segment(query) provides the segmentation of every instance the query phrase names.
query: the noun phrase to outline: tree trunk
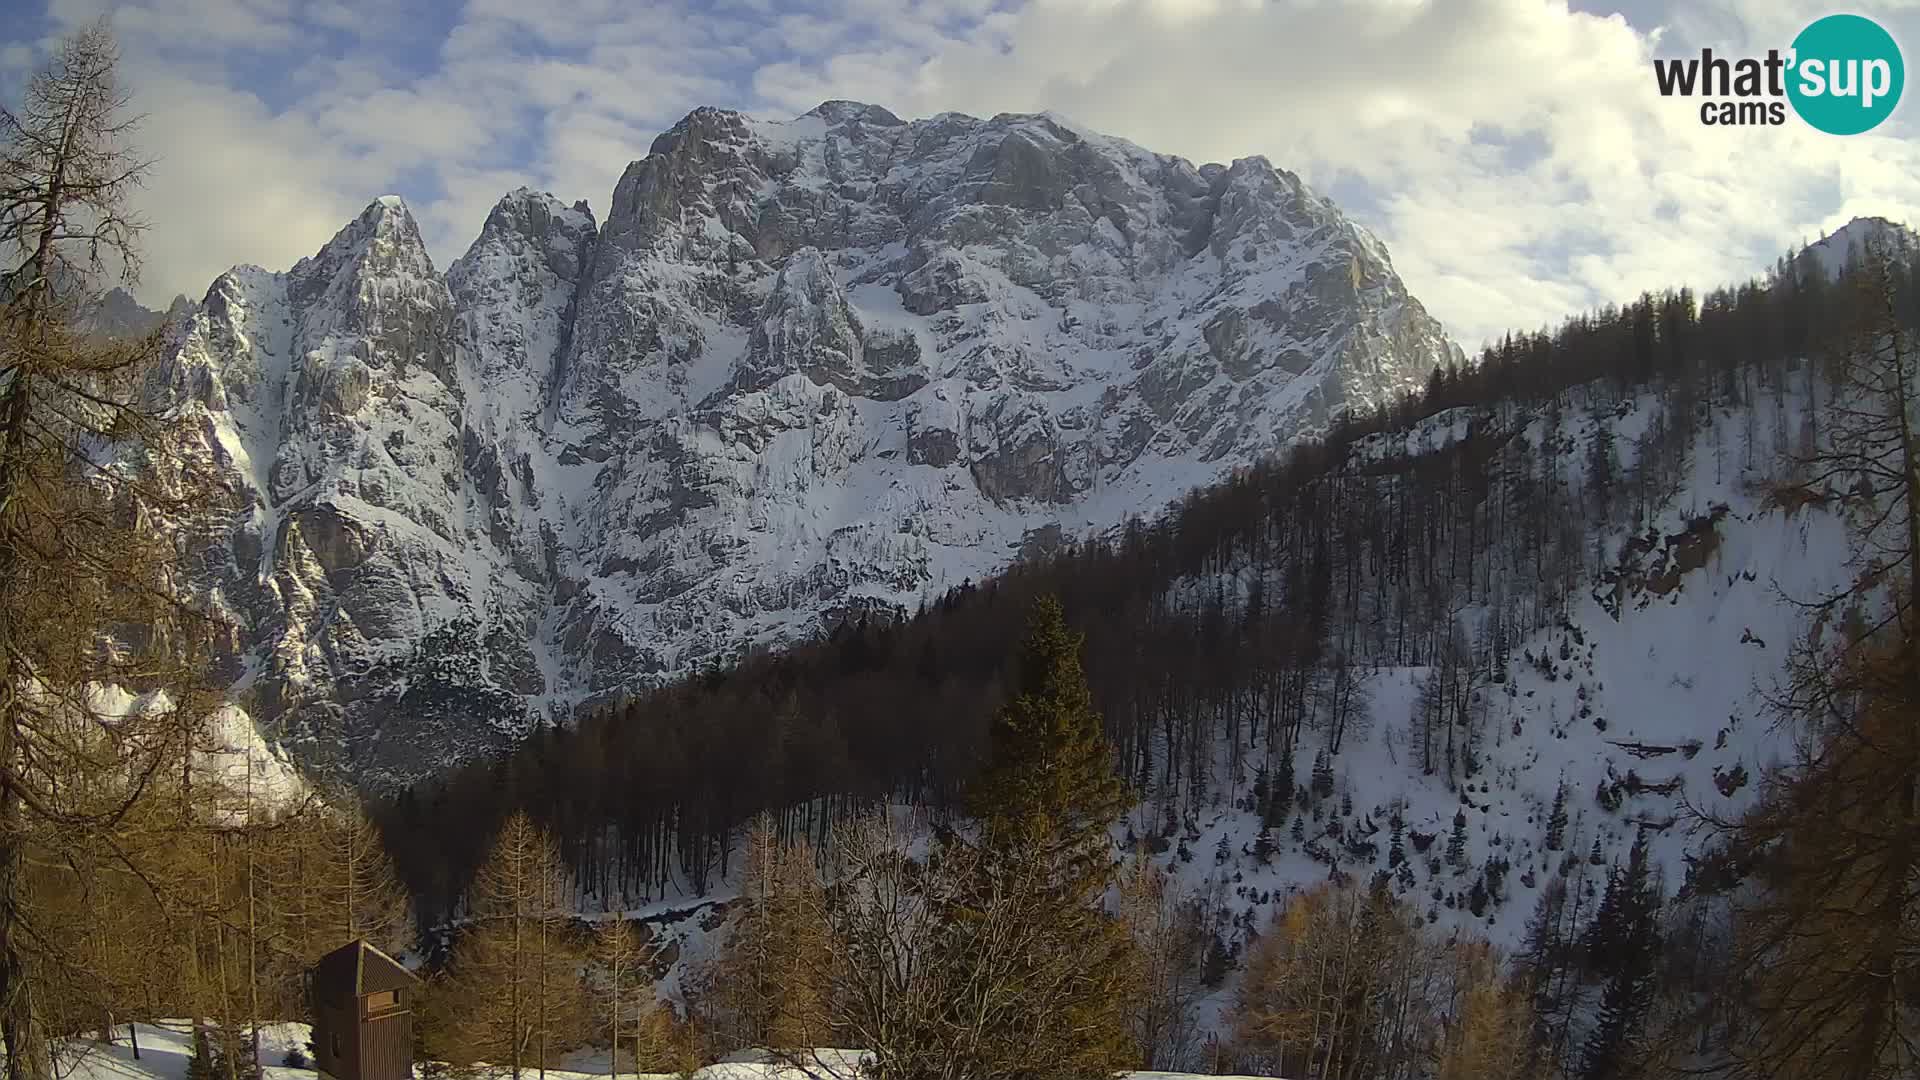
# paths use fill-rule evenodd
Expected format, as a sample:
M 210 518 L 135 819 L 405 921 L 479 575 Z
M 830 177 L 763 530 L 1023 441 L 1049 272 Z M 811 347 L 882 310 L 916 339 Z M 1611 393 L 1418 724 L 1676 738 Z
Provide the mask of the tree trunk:
M 612 959 L 611 1012 L 611 1040 L 609 1074 L 610 1079 L 618 1075 L 618 1059 L 620 1022 L 621 958 L 616 954 Z M 639 1065 L 636 1061 L 636 1073 Z
M 22 794 L 10 783 L 0 782 L 0 1042 L 6 1053 L 5 1080 L 49 1080 L 52 1062 L 37 1020 L 37 1006 L 18 935 L 23 904 L 24 851 L 22 841 Z M 0 447 L 0 521 L 8 514 L 17 479 L 16 468 L 24 455 L 32 378 L 23 370 L 15 369 L 0 414 L 0 433 L 4 433 L 4 447 Z M 19 669 L 4 621 L 0 621 L 0 764 L 0 777 L 9 776 L 21 753 L 21 692 L 29 673 Z M 0 589 L 11 589 L 18 562 L 11 545 L 0 543 Z
M 248 1004 L 248 1027 L 251 1058 L 255 1075 L 260 1073 L 260 1046 L 259 1029 L 260 1009 L 258 992 L 259 982 L 257 947 L 257 934 L 253 805 L 251 788 L 252 770 L 251 749 L 246 751 L 246 829 Z

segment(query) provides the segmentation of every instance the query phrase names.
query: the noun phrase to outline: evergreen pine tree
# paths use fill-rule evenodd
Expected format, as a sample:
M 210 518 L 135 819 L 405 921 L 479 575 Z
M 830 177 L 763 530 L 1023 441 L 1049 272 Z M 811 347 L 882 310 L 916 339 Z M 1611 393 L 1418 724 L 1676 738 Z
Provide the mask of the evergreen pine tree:
M 1210 937 L 1203 964 L 1201 982 L 1207 987 L 1216 988 L 1222 985 L 1232 968 L 1232 957 L 1222 936 L 1216 930 Z
M 1292 748 L 1288 745 L 1271 780 L 1271 795 L 1272 817 L 1282 821 L 1292 811 L 1296 792 Z
M 1464 810 L 1457 810 L 1449 837 L 1446 852 L 1446 862 L 1457 869 L 1465 867 L 1466 862 L 1467 834 L 1466 829 L 1467 821 Z
M 981 826 L 978 846 L 952 837 L 953 854 L 973 867 L 952 905 L 953 932 L 940 963 L 956 965 L 953 985 L 991 995 L 992 1040 L 956 1050 L 965 1069 L 977 1075 L 1002 1075 L 1017 1060 L 1042 1058 L 1048 1073 L 1093 1075 L 1115 1072 L 1134 1061 L 1127 992 L 1133 963 L 1132 942 L 1124 927 L 1096 907 L 1118 871 L 1108 830 L 1130 802 L 1128 790 L 1114 775 L 1112 755 L 1080 664 L 1081 636 L 1068 630 L 1059 602 L 1046 596 L 1033 605 L 1019 660 L 1017 694 L 992 721 L 990 761 L 968 795 Z M 1009 969 L 999 959 L 998 941 L 975 938 L 996 933 L 996 914 L 1019 911 L 1019 932 L 1034 946 Z
M 1289 784 L 1289 793 L 1285 799 L 1272 794 L 1265 800 L 1261 814 L 1263 829 L 1275 829 L 1284 827 L 1291 809 L 1291 785 Z
M 1317 798 L 1324 799 L 1330 797 L 1335 789 L 1330 757 L 1324 749 L 1316 753 L 1311 779 L 1312 791 Z
M 1596 1023 L 1583 1049 L 1582 1080 L 1609 1080 L 1622 1074 L 1635 1059 L 1638 1044 L 1654 997 L 1656 973 L 1661 945 L 1658 921 L 1659 896 L 1651 879 L 1645 835 L 1640 835 L 1631 849 L 1628 866 L 1612 876 L 1588 942 L 1589 953 L 1604 966 L 1607 978 Z
M 1549 878 L 1536 903 L 1535 909 L 1527 923 L 1520 960 L 1521 967 L 1536 990 L 1549 981 L 1565 950 L 1561 928 L 1568 892 L 1565 880 L 1556 876 Z M 1539 1010 L 1543 1016 L 1552 1011 L 1542 1003 Z
M 1125 811 L 1130 795 L 1114 773 L 1112 755 L 1080 664 L 1081 636 L 1068 630 L 1058 601 L 1048 596 L 1035 603 L 1020 654 L 1018 695 L 998 712 L 991 726 L 991 758 L 970 793 L 973 811 L 982 824 L 984 844 L 990 853 L 1046 858 L 1058 867 L 1063 894 L 1081 895 L 1113 874 L 1114 856 L 1107 828 Z
M 1563 777 L 1557 786 L 1553 804 L 1548 820 L 1545 841 L 1547 850 L 1553 851 L 1563 850 L 1568 819 L 1565 802 L 1566 785 Z
M 1591 417 L 1593 436 L 1588 446 L 1587 469 L 1587 487 L 1601 513 L 1606 514 L 1619 466 L 1614 443 L 1611 419 L 1596 407 Z
M 1397 808 L 1390 821 L 1390 837 L 1388 853 L 1388 868 L 1397 868 L 1407 862 L 1404 844 L 1404 821 Z

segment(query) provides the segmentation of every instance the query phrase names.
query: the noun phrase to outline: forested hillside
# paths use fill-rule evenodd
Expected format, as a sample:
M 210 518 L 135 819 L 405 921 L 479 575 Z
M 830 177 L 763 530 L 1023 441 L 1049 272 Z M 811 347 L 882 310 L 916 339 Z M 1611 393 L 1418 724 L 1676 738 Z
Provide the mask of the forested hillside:
M 1853 481 L 1817 460 L 1851 412 L 1839 357 L 1920 320 L 1920 283 L 1898 249 L 1887 273 L 1860 269 L 1864 235 L 1900 237 L 1863 222 L 1808 256 L 1785 259 L 1764 279 L 1700 295 L 1678 289 L 1501 341 L 1464 369 L 1437 370 L 1426 390 L 1192 496 L 1169 515 L 1036 554 L 1001 576 L 944 593 L 905 623 L 847 622 L 819 643 L 708 674 L 537 736 L 523 752 L 399 795 L 380 815 L 426 919 L 458 916 L 462 883 L 484 854 L 482 823 L 523 808 L 555 836 L 584 908 L 626 909 L 736 891 L 744 823 L 768 812 L 779 835 L 829 847 L 836 828 L 877 804 L 924 806 L 937 822 L 964 811 L 969 783 L 992 746 L 987 723 L 1015 677 L 1010 646 L 1035 598 L 1055 595 L 1084 641 L 1086 677 L 1136 808 L 1112 827 L 1115 856 L 1141 849 L 1202 909 L 1211 986 L 1232 984 L 1225 969 L 1260 960 L 1270 917 L 1315 882 L 1375 882 L 1419 922 L 1462 927 L 1530 960 L 1542 1040 L 1559 1067 L 1581 1067 L 1611 986 L 1626 979 L 1651 995 L 1652 968 L 1623 976 L 1593 933 L 1667 942 L 1662 977 L 1701 979 L 1717 946 L 1689 876 L 1723 838 L 1708 824 L 1738 819 L 1803 734 L 1773 708 L 1814 602 L 1849 589 L 1860 542 L 1845 525 Z M 1233 1011 L 1223 990 L 1200 1009 L 1229 1038 Z M 1856 622 L 1877 610 L 1870 590 L 1845 605 Z M 1649 999 L 1632 1009 L 1636 1036 L 1653 1009 Z
M 981 758 L 987 719 L 1003 691 L 1011 642 L 1033 597 L 1056 594 L 1086 641 L 1087 676 L 1118 752 L 1117 770 L 1161 811 L 1193 813 L 1222 789 L 1238 797 L 1258 773 L 1275 802 L 1309 783 L 1316 756 L 1338 756 L 1357 715 L 1405 724 L 1361 703 L 1366 685 L 1382 669 L 1432 668 L 1417 770 L 1470 786 L 1483 776 L 1489 698 L 1517 670 L 1552 658 L 1523 655 L 1522 642 L 1566 628 L 1571 605 L 1593 592 L 1614 591 L 1616 609 L 1648 586 L 1647 560 L 1688 540 L 1640 534 L 1677 507 L 1700 537 L 1713 530 L 1717 510 L 1689 487 L 1701 467 L 1730 488 L 1789 484 L 1791 450 L 1816 436 L 1817 357 L 1837 346 L 1844 286 L 1783 264 L 1772 278 L 1697 297 L 1686 289 L 1574 318 L 1555 331 L 1511 336 L 1464 371 L 1437 370 L 1426 391 L 1190 497 L 1174 513 L 1028 559 L 1007 574 L 934 597 L 907 623 L 847 622 L 818 644 L 750 660 L 541 734 L 524 752 L 426 784 L 392 802 L 387 822 L 430 910 L 445 910 L 479 853 L 478 831 L 450 823 L 495 820 L 522 806 L 556 829 L 590 896 L 625 902 L 703 893 L 728 870 L 736 827 L 764 810 L 814 834 L 859 803 L 886 800 L 949 807 Z M 1914 320 L 1920 297 L 1910 272 L 1902 280 L 1901 317 Z

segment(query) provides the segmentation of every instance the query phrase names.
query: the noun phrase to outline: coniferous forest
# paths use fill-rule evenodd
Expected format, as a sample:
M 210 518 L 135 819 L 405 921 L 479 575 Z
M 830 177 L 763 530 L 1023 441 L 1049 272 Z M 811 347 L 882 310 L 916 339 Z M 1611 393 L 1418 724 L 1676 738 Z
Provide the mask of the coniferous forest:
M 1868 246 L 1835 275 L 1798 252 L 1737 288 L 1670 290 L 1505 338 L 1385 409 L 1357 414 L 1157 516 L 1033 552 L 1002 574 L 928 596 L 917 612 L 859 617 L 796 649 L 747 657 L 539 729 L 514 752 L 400 791 L 274 793 L 246 754 L 235 770 L 206 664 L 220 625 L 182 582 L 205 497 L 148 379 L 165 334 L 104 340 L 77 317 L 104 274 L 137 272 L 141 226 L 125 202 L 141 175 L 111 32 L 101 23 L 70 39 L 0 129 L 0 950 L 0 1040 L 8 1080 L 51 1080 L 137 1022 L 189 1024 L 194 1080 L 262 1074 L 261 1027 L 305 1018 L 304 971 L 338 942 L 359 938 L 422 961 L 417 1057 L 430 1072 L 543 1071 L 597 1046 L 610 1072 L 690 1072 L 746 1047 L 843 1075 L 816 1047 L 856 1047 L 877 1080 L 1043 1080 L 1156 1069 L 1368 1080 L 1564 1077 L 1914 1077 L 1920 858 L 1920 647 L 1912 621 L 1920 595 L 1920 455 L 1913 430 L 1920 267 L 1909 248 Z M 1681 540 L 1711 535 L 1725 507 L 1686 504 L 1688 478 L 1707 468 L 1757 479 L 1768 508 L 1845 518 L 1855 571 L 1836 593 L 1806 599 L 1808 632 L 1769 654 L 1781 677 L 1772 720 L 1795 731 L 1793 755 L 1761 777 L 1750 811 L 1691 820 L 1709 839 L 1678 881 L 1656 867 L 1650 838 L 1673 822 L 1631 821 L 1617 852 L 1589 824 L 1617 808 L 1621 790 L 1560 788 L 1538 828 L 1539 866 L 1470 853 L 1466 810 L 1489 791 L 1491 749 L 1515 735 L 1491 706 L 1522 671 L 1568 663 L 1576 602 L 1620 606 L 1643 584 L 1630 554 L 1672 544 L 1652 523 L 1678 501 L 1688 508 Z M 1198 815 L 1225 805 L 1259 818 L 1245 856 L 1266 864 L 1287 830 L 1315 867 L 1291 894 L 1188 890 L 1171 867 L 1234 853 L 1193 851 Z M 1410 826 L 1396 805 L 1356 806 L 1341 754 L 1391 724 L 1409 770 L 1461 797 L 1447 836 Z M 1525 905 L 1524 939 L 1500 943 L 1437 914 Z M 1379 673 L 1418 669 L 1411 710 L 1376 706 Z

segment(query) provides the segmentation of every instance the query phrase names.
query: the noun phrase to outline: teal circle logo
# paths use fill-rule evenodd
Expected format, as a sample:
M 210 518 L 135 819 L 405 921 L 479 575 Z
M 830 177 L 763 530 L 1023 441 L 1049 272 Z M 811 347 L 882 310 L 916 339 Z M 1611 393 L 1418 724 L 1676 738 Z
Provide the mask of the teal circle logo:
M 1883 122 L 1897 105 L 1904 85 L 1904 64 L 1898 45 L 1887 31 L 1871 19 L 1850 13 L 1825 16 L 1808 25 L 1793 41 L 1787 95 L 1795 111 L 1812 127 L 1833 135 L 1851 135 L 1866 132 Z

